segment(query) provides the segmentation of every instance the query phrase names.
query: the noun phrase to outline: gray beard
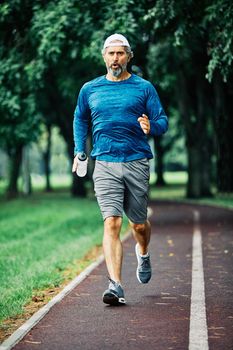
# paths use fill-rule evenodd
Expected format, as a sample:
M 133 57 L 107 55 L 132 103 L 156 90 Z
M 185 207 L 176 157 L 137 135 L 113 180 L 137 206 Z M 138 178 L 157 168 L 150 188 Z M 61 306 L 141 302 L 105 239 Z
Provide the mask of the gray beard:
M 112 75 L 112 76 L 117 77 L 119 77 L 123 71 L 126 71 L 127 64 L 123 65 L 119 65 L 119 68 L 115 69 L 112 69 L 110 66 L 108 70 Z

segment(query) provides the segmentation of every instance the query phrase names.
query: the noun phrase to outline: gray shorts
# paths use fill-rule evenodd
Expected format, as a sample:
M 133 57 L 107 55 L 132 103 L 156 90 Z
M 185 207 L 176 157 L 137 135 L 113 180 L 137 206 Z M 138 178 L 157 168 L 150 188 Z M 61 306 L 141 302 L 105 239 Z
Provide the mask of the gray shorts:
M 114 216 L 123 216 L 123 210 L 131 222 L 136 223 L 144 223 L 147 219 L 147 208 L 148 200 L 149 178 L 150 174 L 149 167 L 149 162 L 147 158 L 124 163 L 100 161 L 96 161 L 93 177 L 95 193 L 104 221 L 107 217 Z

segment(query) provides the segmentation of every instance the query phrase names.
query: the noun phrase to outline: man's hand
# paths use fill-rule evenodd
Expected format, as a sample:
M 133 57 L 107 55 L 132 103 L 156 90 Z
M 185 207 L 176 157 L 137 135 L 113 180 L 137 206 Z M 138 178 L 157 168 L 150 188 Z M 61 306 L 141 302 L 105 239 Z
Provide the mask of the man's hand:
M 142 129 L 145 134 L 149 134 L 150 130 L 150 122 L 148 116 L 144 114 L 141 115 L 143 116 L 138 118 L 138 122 L 139 122 Z
M 78 164 L 78 155 L 76 155 L 74 159 L 72 168 L 72 172 L 76 172 Z

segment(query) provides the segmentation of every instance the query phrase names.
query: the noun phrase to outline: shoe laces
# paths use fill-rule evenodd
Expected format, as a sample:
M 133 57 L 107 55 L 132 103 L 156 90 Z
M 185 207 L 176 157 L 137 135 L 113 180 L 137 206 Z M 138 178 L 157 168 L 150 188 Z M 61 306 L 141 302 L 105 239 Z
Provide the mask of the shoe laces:
M 117 286 L 118 285 L 117 282 L 116 282 L 109 277 L 108 278 L 109 282 L 112 283 L 112 284 Z
M 115 281 L 113 280 L 109 277 L 108 278 L 108 279 L 110 283 L 111 284 L 116 288 L 121 287 L 121 285 Z
M 146 268 L 150 268 L 150 257 L 149 256 L 147 257 L 142 257 L 141 262 L 141 267 Z
M 118 290 L 120 287 L 120 291 L 122 288 L 121 284 L 120 284 L 117 282 L 113 280 L 109 277 L 108 276 L 109 283 L 110 281 L 109 287 L 111 290 L 111 285 L 112 285 L 114 289 Z

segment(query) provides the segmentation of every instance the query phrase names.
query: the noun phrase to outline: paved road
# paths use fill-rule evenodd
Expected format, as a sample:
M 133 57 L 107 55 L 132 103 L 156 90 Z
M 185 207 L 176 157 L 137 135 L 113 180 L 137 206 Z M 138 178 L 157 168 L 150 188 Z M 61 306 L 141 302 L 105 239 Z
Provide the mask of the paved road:
M 233 349 L 233 282 L 232 278 L 233 254 L 233 211 L 207 207 L 164 202 L 164 203 L 150 203 L 154 213 L 151 218 L 152 228 L 151 249 L 153 272 L 153 277 L 149 285 L 140 285 L 137 281 L 135 274 L 136 266 L 136 258 L 134 252 L 134 242 L 132 238 L 128 239 L 124 244 L 123 280 L 127 305 L 119 307 L 111 307 L 102 303 L 102 294 L 107 285 L 105 263 L 100 264 L 89 276 L 58 304 L 54 306 L 46 316 L 13 349 L 18 350 L 102 350 L 109 349 L 114 350 L 133 349 L 180 350 Z M 199 241 L 193 242 L 194 233 L 199 233 Z M 205 290 L 201 279 L 202 272 L 203 263 Z M 192 307 L 193 313 L 190 321 L 190 311 Z M 193 265 L 195 259 L 197 265 Z M 203 261 L 201 255 L 203 251 Z

